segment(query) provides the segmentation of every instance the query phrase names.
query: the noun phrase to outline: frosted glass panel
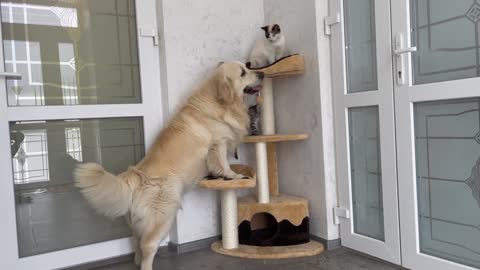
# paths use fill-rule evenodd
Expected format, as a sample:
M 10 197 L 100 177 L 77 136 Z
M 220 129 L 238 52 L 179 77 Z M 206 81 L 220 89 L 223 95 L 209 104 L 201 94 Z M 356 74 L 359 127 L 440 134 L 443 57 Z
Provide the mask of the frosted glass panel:
M 480 102 L 480 98 L 421 103 L 416 104 L 414 108 L 417 176 L 420 247 L 420 252 L 475 267 L 480 269 Z
M 479 33 L 480 9 L 480 2 L 473 0 L 411 0 L 411 5 L 412 45 L 417 47 L 418 51 L 413 54 L 414 84 L 421 84 L 444 81 L 476 77 L 480 76 L 480 37 Z
M 55 121 L 13 122 L 10 125 L 13 176 L 15 191 L 18 244 L 20 257 L 30 256 L 43 253 L 130 236 L 130 231 L 123 218 L 111 220 L 96 214 L 74 185 L 72 172 L 76 164 L 83 162 L 99 162 L 110 172 L 117 174 L 140 161 L 144 155 L 143 122 L 141 118 L 95 119 Z
M 7 80 L 6 86 L 9 106 L 79 105 L 84 104 L 112 104 L 141 103 L 141 97 L 137 43 L 135 0 L 40 1 L 36 0 L 12 1 L 1 0 L 1 23 L 6 71 L 22 73 L 22 81 Z
M 349 109 L 350 151 L 352 192 L 354 227 L 355 233 L 360 234 L 380 240 L 384 241 L 384 227 L 381 173 L 379 137 L 379 122 L 378 107 L 364 107 Z
M 347 89 L 348 93 L 360 92 L 364 91 L 377 90 L 376 44 L 375 35 L 375 25 L 374 0 L 344 0 L 346 57 L 347 71 Z

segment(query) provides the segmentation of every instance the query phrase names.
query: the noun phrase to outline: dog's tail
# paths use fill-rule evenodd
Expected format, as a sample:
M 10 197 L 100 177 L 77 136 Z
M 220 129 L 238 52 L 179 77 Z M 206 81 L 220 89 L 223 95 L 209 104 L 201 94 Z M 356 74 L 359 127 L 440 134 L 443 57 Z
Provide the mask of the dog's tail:
M 133 192 L 139 179 L 138 175 L 127 173 L 120 176 L 116 176 L 106 171 L 101 165 L 94 163 L 85 163 L 83 164 L 79 164 L 74 171 L 74 175 L 76 186 L 80 188 L 84 196 L 92 207 L 99 213 L 105 216 L 112 218 L 123 216 L 129 211 L 132 201 Z

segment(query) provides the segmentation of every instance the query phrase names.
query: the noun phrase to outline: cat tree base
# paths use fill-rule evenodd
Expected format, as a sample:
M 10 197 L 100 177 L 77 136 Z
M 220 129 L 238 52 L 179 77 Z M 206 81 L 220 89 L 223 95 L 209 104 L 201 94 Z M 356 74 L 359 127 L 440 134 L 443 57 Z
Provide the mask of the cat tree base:
M 312 256 L 318 255 L 324 251 L 324 247 L 321 243 L 311 240 L 309 242 L 304 244 L 287 246 L 273 246 L 265 247 L 242 245 L 235 249 L 226 249 L 222 247 L 222 242 L 218 241 L 214 242 L 211 246 L 212 251 L 224 255 L 242 258 L 255 259 L 282 259 L 303 257 Z
M 308 200 L 304 198 L 282 194 L 276 196 L 272 196 L 270 202 L 266 204 L 259 203 L 254 196 L 249 196 L 243 197 L 238 200 L 238 227 L 239 243 L 244 245 L 268 247 L 291 246 L 303 244 L 310 242 L 309 222 L 310 223 L 308 207 Z

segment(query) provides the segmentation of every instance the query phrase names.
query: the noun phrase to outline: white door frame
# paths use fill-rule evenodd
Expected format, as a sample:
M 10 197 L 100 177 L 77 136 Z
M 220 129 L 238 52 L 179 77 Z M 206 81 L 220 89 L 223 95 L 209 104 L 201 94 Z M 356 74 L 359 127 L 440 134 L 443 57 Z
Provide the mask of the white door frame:
M 19 258 L 18 249 L 13 180 L 10 150 L 10 138 L 8 121 L 71 119 L 88 118 L 143 117 L 145 142 L 145 149 L 149 148 L 163 124 L 162 105 L 162 99 L 160 81 L 159 51 L 152 37 L 145 37 L 140 34 L 142 29 L 146 32 L 157 31 L 156 6 L 155 0 L 136 0 L 137 33 L 139 54 L 142 104 L 87 105 L 61 106 L 15 107 L 7 107 L 7 100 L 5 78 L 0 78 L 0 160 L 3 160 L 0 164 L 0 197 L 2 201 L 0 205 L 0 213 L 2 213 L 2 222 L 0 222 L 0 237 L 2 241 L 0 248 L 1 259 L 0 264 L 0 269 L 57 269 L 127 254 L 133 252 L 130 238 L 125 238 L 76 247 L 28 257 Z M 3 46 L 0 47 L 0 71 L 4 71 L 3 58 Z
M 403 266 L 412 269 L 465 270 L 474 268 L 429 255 L 421 253 L 418 241 L 419 237 L 416 174 L 414 116 L 413 107 L 416 102 L 455 99 L 473 97 L 479 97 L 478 87 L 480 78 L 474 78 L 425 84 L 413 85 L 413 74 L 411 54 L 404 54 L 405 68 L 403 73 L 405 77 L 405 85 L 395 85 L 395 102 L 397 133 L 398 185 L 399 189 L 401 230 L 402 254 Z M 410 34 L 410 0 L 392 0 L 392 9 L 392 31 L 395 35 L 399 33 L 405 37 L 405 44 L 411 45 Z
M 342 22 L 332 27 L 331 43 L 332 51 L 332 67 L 335 117 L 337 175 L 339 195 L 339 207 L 344 208 L 350 211 L 350 218 L 342 219 L 340 225 L 342 245 L 396 264 L 401 264 L 397 191 L 394 113 L 391 44 L 383 41 L 390 39 L 390 1 L 380 0 L 375 1 L 376 38 L 380 42 L 376 42 L 378 90 L 348 94 L 347 90 L 344 24 L 343 0 L 331 0 L 330 5 L 330 14 L 340 14 Z M 350 165 L 348 119 L 348 109 L 352 107 L 378 106 L 379 110 L 381 166 L 384 215 L 385 242 L 361 235 L 355 233 L 352 215 L 352 190 L 350 174 Z

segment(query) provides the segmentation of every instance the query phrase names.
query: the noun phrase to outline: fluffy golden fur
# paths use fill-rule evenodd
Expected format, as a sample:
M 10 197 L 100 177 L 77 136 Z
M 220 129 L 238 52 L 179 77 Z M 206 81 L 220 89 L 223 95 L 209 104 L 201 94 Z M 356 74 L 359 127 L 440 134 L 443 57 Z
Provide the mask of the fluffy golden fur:
M 247 134 L 249 119 L 243 99 L 243 93 L 259 90 L 264 73 L 249 70 L 240 62 L 230 62 L 219 65 L 213 73 L 191 96 L 163 130 L 145 157 L 135 166 L 117 176 L 105 171 L 103 167 L 95 163 L 87 163 L 79 165 L 74 172 L 76 183 L 89 203 L 100 213 L 111 218 L 124 216 L 131 228 L 136 250 L 135 261 L 144 270 L 151 270 L 154 256 L 159 243 L 167 234 L 172 224 L 184 193 L 195 186 L 198 181 L 208 174 L 220 177 L 237 178 L 244 177 L 231 170 L 226 155 L 233 150 L 241 138 Z

